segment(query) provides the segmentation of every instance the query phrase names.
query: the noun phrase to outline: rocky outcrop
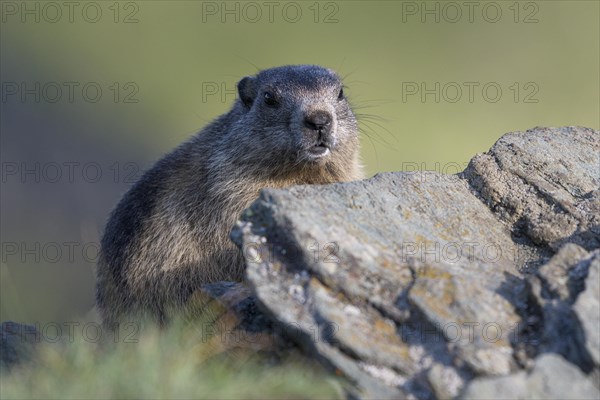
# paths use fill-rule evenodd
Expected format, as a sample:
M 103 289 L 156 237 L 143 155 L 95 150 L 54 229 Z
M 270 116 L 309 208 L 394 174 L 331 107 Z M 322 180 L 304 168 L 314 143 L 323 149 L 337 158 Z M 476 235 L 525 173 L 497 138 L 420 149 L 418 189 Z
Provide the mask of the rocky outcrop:
M 463 175 L 481 200 L 504 222 L 508 224 L 516 240 L 530 241 L 540 248 L 547 246 L 556 251 L 567 242 L 577 243 L 587 249 L 600 248 L 600 194 L 599 187 L 600 155 L 599 132 L 591 129 L 575 127 L 560 128 L 537 128 L 523 133 L 519 132 L 506 134 L 487 153 L 474 157 Z
M 597 130 L 577 127 L 539 128 L 504 135 L 487 153 L 474 157 L 464 173 L 450 176 L 433 173 L 384 173 L 363 181 L 322 186 L 299 186 L 284 190 L 264 190 L 258 200 L 245 212 L 232 233 L 233 240 L 241 247 L 246 258 L 248 284 L 259 307 L 305 351 L 349 378 L 352 396 L 379 398 L 420 398 L 485 397 L 501 386 L 500 397 L 598 397 L 600 308 L 598 274 L 600 251 L 600 136 Z M 568 391 L 566 381 L 581 383 L 579 391 Z

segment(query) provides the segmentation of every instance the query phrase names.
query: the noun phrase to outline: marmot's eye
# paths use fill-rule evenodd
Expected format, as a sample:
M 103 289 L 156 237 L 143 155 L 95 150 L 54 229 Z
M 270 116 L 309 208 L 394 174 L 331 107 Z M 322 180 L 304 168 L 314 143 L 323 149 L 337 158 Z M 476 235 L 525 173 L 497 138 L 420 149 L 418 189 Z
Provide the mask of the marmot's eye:
M 338 100 L 340 100 L 344 99 L 344 94 L 343 89 L 344 88 L 340 89 L 338 96 Z
M 264 98 L 265 104 L 270 105 L 268 106 L 273 106 L 277 104 L 277 102 L 274 95 L 273 94 L 269 92 L 265 92 L 264 94 Z

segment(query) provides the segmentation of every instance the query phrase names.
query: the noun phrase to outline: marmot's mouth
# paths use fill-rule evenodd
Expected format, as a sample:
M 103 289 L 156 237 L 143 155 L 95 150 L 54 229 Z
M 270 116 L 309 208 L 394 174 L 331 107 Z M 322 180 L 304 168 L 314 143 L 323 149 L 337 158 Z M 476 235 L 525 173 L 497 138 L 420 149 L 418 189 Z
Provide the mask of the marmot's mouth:
M 327 156 L 330 152 L 330 150 L 328 146 L 322 143 L 320 143 L 308 149 L 308 151 L 309 155 L 313 158 L 319 158 Z

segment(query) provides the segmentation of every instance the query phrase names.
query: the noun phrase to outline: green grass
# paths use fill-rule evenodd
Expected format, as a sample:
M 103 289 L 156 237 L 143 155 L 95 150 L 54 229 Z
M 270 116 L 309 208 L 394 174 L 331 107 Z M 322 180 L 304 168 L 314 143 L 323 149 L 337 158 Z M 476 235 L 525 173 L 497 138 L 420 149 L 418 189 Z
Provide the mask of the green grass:
M 8 372 L 4 371 L 0 377 L 0 395 L 1 399 L 24 398 L 62 399 L 77 398 L 129 398 L 246 399 L 339 398 L 343 396 L 340 382 L 317 365 L 291 353 L 283 356 L 239 346 L 233 347 L 222 346 L 218 335 L 212 336 L 211 340 L 201 340 L 197 330 L 171 328 L 167 331 L 148 330 L 144 332 L 136 343 L 120 343 L 115 346 L 104 346 L 80 340 L 58 344 L 43 344 L 39 346 L 35 359 Z

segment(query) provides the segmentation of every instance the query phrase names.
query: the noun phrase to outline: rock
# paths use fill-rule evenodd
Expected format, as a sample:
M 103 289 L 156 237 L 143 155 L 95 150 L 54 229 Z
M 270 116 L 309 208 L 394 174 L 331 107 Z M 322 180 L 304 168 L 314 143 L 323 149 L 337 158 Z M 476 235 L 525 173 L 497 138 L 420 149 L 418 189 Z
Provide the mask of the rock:
M 515 132 L 504 135 L 487 153 L 474 157 L 463 174 L 480 198 L 503 220 L 510 224 L 514 235 L 518 238 L 530 240 L 538 246 L 550 246 L 554 251 L 567 242 L 576 243 L 589 250 L 600 247 L 600 173 L 598 156 L 600 152 L 599 132 L 593 129 L 577 127 L 538 128 L 525 132 Z
M 567 244 L 560 249 L 558 253 L 545 264 L 541 266 L 534 276 L 528 276 L 535 300 L 541 309 L 543 327 L 539 333 L 540 346 L 538 351 L 559 353 L 568 360 L 588 372 L 593 368 L 592 355 L 586 345 L 586 341 L 591 344 L 598 339 L 598 330 L 600 326 L 600 308 L 598 297 L 591 299 L 595 294 L 593 285 L 590 281 L 590 288 L 580 295 L 584 288 L 583 281 L 591 266 L 599 264 L 600 259 L 600 251 L 590 254 L 582 248 L 574 244 Z M 585 298 L 578 304 L 583 305 L 584 310 L 578 316 L 573 306 L 577 296 Z M 590 332 L 584 331 L 582 323 L 586 324 Z
M 573 244 L 567 244 L 560 249 L 548 262 L 540 267 L 536 274 L 544 284 L 544 289 L 546 292 L 543 297 L 547 298 L 551 297 L 572 304 L 577 295 L 583 290 L 583 282 L 589 266 L 589 253 L 580 246 Z
M 507 376 L 492 378 L 479 378 L 470 383 L 462 398 L 467 399 L 558 399 L 600 399 L 600 392 L 581 371 L 558 355 L 549 353 L 539 356 L 535 361 L 535 366 L 531 372 L 527 373 L 523 371 Z
M 598 158 L 600 139 L 598 132 L 587 128 L 569 127 L 565 128 L 541 128 L 504 135 L 488 153 L 476 156 L 463 173 L 448 176 L 431 173 L 384 173 L 367 180 L 323 186 L 314 185 L 262 191 L 258 200 L 245 212 L 231 234 L 246 256 L 247 282 L 256 301 L 268 317 L 311 356 L 324 362 L 354 383 L 353 396 L 385 398 L 453 398 L 475 378 L 527 376 L 525 370 L 532 368 L 541 375 L 545 364 L 535 355 L 550 351 L 559 352 L 579 367 L 582 381 L 598 371 L 590 356 L 598 328 L 581 321 L 599 310 L 593 282 L 594 249 L 600 247 L 600 206 Z M 526 385 L 512 387 L 516 394 L 528 389 Z
M 0 324 L 0 372 L 7 371 L 16 366 L 24 362 L 30 361 L 34 356 L 36 347 L 41 340 L 40 332 L 33 326 L 9 321 Z
M 428 372 L 428 382 L 430 385 L 436 398 L 441 399 L 448 399 L 456 397 L 463 388 L 463 379 L 459 376 L 457 376 L 455 368 L 446 367 L 436 363 Z
M 588 275 L 585 281 L 585 291 L 579 295 L 574 306 L 575 313 L 583 328 L 585 339 L 585 346 L 593 360 L 597 369 L 600 364 L 600 269 L 600 255 L 597 251 L 595 256 L 589 265 L 589 270 Z

